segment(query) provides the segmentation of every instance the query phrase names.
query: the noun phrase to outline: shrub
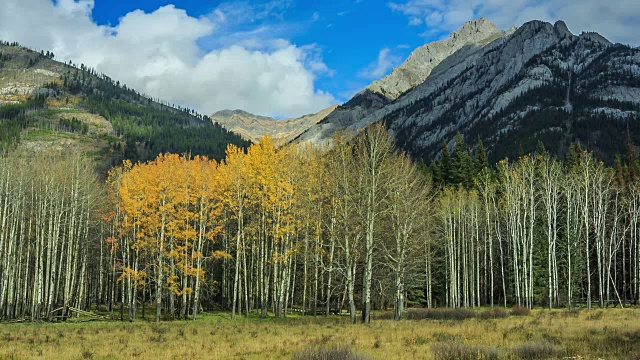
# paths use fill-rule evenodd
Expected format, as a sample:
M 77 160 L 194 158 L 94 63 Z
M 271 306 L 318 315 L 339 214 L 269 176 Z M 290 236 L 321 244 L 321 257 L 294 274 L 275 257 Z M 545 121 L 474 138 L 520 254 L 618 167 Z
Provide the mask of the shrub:
M 603 315 L 604 315 L 603 311 L 599 310 L 600 311 L 590 312 L 587 319 L 589 320 L 598 320 L 602 319 Z
M 581 313 L 581 309 L 576 308 L 573 308 L 563 311 L 564 316 L 567 317 L 579 317 L 580 313 Z
M 93 357 L 94 353 L 88 350 L 83 350 L 82 354 L 82 358 L 85 359 L 90 359 Z
M 558 355 L 558 352 L 552 343 L 545 341 L 538 342 L 527 342 L 520 344 L 516 345 L 512 348 L 512 352 L 515 357 L 519 359 L 543 359 L 552 358 Z
M 371 315 L 374 320 L 394 320 L 394 317 L 395 315 L 393 311 L 379 311 L 377 312 L 373 312 L 372 315 Z
M 169 330 L 169 328 L 165 326 L 162 326 L 154 324 L 150 326 L 150 330 L 154 333 L 157 334 L 166 334 Z
M 468 319 L 476 317 L 476 312 L 468 309 L 457 309 L 443 308 L 441 309 L 415 309 L 406 313 L 406 319 L 417 320 L 431 319 L 434 320 L 459 320 L 459 321 Z
M 293 356 L 292 360 L 369 360 L 370 358 L 364 355 L 355 353 L 352 349 L 344 345 L 337 345 L 329 345 L 311 346 L 297 352 Z
M 440 331 L 433 333 L 433 336 L 436 341 L 445 342 L 452 342 L 461 338 L 461 336 L 457 334 L 453 334 L 446 332 Z
M 484 319 L 492 319 L 505 318 L 509 316 L 509 313 L 505 310 L 501 308 L 493 308 L 495 309 L 490 309 L 478 314 L 479 318 Z
M 433 355 L 436 360 L 497 360 L 503 358 L 503 353 L 499 348 L 493 347 L 482 347 L 484 346 L 466 344 L 458 342 L 449 342 L 445 343 L 436 343 L 432 348 Z
M 412 336 L 408 338 L 405 338 L 405 343 L 410 346 L 413 345 L 423 345 L 429 342 L 429 339 L 422 336 Z
M 527 316 L 531 315 L 531 312 L 529 308 L 517 305 L 512 308 L 511 313 L 512 316 Z

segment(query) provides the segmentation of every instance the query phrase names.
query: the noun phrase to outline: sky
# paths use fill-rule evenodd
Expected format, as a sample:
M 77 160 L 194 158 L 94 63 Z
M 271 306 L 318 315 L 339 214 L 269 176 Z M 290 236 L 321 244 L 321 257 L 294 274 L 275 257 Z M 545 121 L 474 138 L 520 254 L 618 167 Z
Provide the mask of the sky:
M 28 47 L 53 51 L 57 60 L 88 65 L 148 95 L 208 114 L 224 109 L 241 109 L 257 114 L 280 118 L 295 117 L 315 112 L 334 104 L 343 103 L 374 80 L 385 76 L 404 61 L 415 47 L 444 38 L 468 20 L 485 17 L 504 29 L 535 19 L 553 22 L 562 18 L 574 34 L 595 30 L 612 41 L 640 46 L 640 1 L 636 0 L 396 0 L 392 1 L 372 0 L 262 0 L 258 1 L 162 0 L 0 0 L 0 39 L 19 42 Z

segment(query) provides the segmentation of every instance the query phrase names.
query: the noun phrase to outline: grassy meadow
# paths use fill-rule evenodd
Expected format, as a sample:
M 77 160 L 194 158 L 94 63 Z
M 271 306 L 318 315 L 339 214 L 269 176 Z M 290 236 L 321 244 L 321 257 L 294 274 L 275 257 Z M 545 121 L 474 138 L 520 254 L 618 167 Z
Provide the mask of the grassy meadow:
M 388 313 L 376 313 L 371 325 L 348 324 L 348 317 L 292 316 L 285 319 L 268 318 L 264 319 L 239 317 L 233 322 L 228 313 L 206 314 L 196 321 L 176 321 L 157 323 L 143 321 L 133 322 L 107 321 L 0 325 L 0 359 L 317 359 L 559 359 L 640 359 L 640 309 L 578 310 L 535 310 L 531 312 L 512 310 L 416 310 L 409 313 L 409 319 L 397 322 L 390 319 Z

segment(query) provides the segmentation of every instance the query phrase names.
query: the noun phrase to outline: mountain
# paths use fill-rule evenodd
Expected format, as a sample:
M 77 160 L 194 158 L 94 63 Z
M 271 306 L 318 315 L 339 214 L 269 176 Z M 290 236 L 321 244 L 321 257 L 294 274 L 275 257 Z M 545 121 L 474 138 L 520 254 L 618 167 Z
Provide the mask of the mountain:
M 221 159 L 229 142 L 245 148 L 249 143 L 212 122 L 207 116 L 203 116 L 190 109 L 178 108 L 151 99 L 88 67 L 62 63 L 54 60 L 54 54 L 33 51 L 14 43 L 0 42 L 0 149 L 11 148 L 31 152 L 74 147 L 82 150 L 93 156 L 105 170 L 124 159 L 142 161 L 153 159 L 161 152 L 188 153 Z
M 319 143 L 326 142 L 336 130 L 343 129 L 393 102 L 409 90 L 424 82 L 440 63 L 462 49 L 480 47 L 506 34 L 485 18 L 466 22 L 461 28 L 450 34 L 449 38 L 424 45 L 414 50 L 406 61 L 398 67 L 393 69 L 392 73 L 380 80 L 375 81 L 335 111 L 318 125 L 311 128 L 300 137 L 300 141 L 307 141 L 313 143 Z
M 228 143 L 244 146 L 264 135 L 273 136 L 279 145 L 290 142 L 328 143 L 337 130 L 353 134 L 373 123 L 383 121 L 401 149 L 426 162 L 439 158 L 444 144 L 451 148 L 458 131 L 473 149 L 481 138 L 492 161 L 534 151 L 540 142 L 555 155 L 563 156 L 571 143 L 579 143 L 610 164 L 622 150 L 627 130 L 636 144 L 640 141 L 640 49 L 612 43 L 597 33 L 572 34 L 564 22 L 550 23 L 535 20 L 503 32 L 485 18 L 466 22 L 448 38 L 418 47 L 406 61 L 387 76 L 372 83 L 344 104 L 296 119 L 279 120 L 253 115 L 239 110 L 218 112 L 210 117 L 155 101 L 87 67 L 56 62 L 51 54 L 38 53 L 13 44 L 0 44 L 0 148 L 15 146 L 29 151 L 51 147 L 79 146 L 106 163 L 117 163 L 122 159 L 147 160 L 162 152 L 187 152 L 221 158 Z
M 596 153 L 607 162 L 613 161 L 614 154 L 621 152 L 625 133 L 629 129 L 635 143 L 640 142 L 640 50 L 618 44 L 613 44 L 597 33 L 572 34 L 562 21 L 553 24 L 534 20 L 500 34 L 491 31 L 492 27 L 483 19 L 468 23 L 452 34 L 448 41 L 460 37 L 460 33 L 481 35 L 461 40 L 449 54 L 441 56 L 431 68 L 416 66 L 424 70 L 411 72 L 406 64 L 426 47 L 444 44 L 438 42 L 418 48 L 403 65 L 405 70 L 396 69 L 390 76 L 370 86 L 299 137 L 297 141 L 326 142 L 337 129 L 354 133 L 376 121 L 384 121 L 401 148 L 426 161 L 431 161 L 439 156 L 444 141 L 450 148 L 458 131 L 474 147 L 478 138 L 482 139 L 492 161 L 534 151 L 540 141 L 552 152 L 562 157 L 570 143 L 577 142 Z M 397 87 L 399 75 L 405 72 L 419 75 L 428 73 L 425 80 L 393 99 L 393 95 L 410 84 Z M 484 30 L 490 35 L 478 41 Z
M 374 93 L 382 95 L 391 100 L 397 99 L 400 95 L 425 81 L 437 65 L 463 47 L 470 44 L 486 44 L 504 35 L 503 31 L 484 17 L 476 20 L 468 21 L 459 29 L 452 33 L 449 38 L 424 45 L 414 50 L 403 64 L 393 69 L 391 73 L 382 79 L 373 82 L 365 89 Z
M 277 146 L 285 144 L 291 141 L 310 128 L 325 118 L 335 110 L 338 106 L 332 106 L 314 114 L 306 115 L 298 118 L 283 120 L 278 120 L 268 117 L 255 115 L 241 110 L 224 110 L 214 113 L 211 117 L 211 119 L 226 129 L 240 136 L 244 139 L 256 143 L 262 136 L 267 135 L 274 139 Z

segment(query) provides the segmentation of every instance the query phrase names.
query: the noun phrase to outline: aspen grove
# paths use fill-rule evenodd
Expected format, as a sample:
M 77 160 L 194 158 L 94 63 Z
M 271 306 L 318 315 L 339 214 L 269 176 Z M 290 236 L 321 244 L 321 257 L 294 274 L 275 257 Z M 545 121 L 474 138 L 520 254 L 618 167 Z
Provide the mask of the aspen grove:
M 105 185 L 101 185 L 89 159 L 81 154 L 63 154 L 29 158 L 9 153 L 0 158 L 0 313 L 2 318 L 39 320 L 67 314 L 68 308 L 103 309 L 113 317 L 133 321 L 150 308 L 156 319 L 196 319 L 201 311 L 228 310 L 233 318 L 250 315 L 283 317 L 294 311 L 309 315 L 347 312 L 352 322 L 371 322 L 373 310 L 393 308 L 395 320 L 402 318 L 408 306 L 468 308 L 486 306 L 602 307 L 635 303 L 640 293 L 640 173 L 634 147 L 628 143 L 626 156 L 611 169 L 581 148 L 572 146 L 565 162 L 552 158 L 541 148 L 537 153 L 489 166 L 481 141 L 473 154 L 459 136 L 451 154 L 445 146 L 442 158 L 428 170 L 397 150 L 383 125 L 374 125 L 352 139 L 337 136 L 328 150 L 298 144 L 279 148 L 267 137 L 245 150 L 230 144 L 221 163 L 199 156 L 162 154 L 152 161 L 134 164 L 128 161 L 110 171 Z

